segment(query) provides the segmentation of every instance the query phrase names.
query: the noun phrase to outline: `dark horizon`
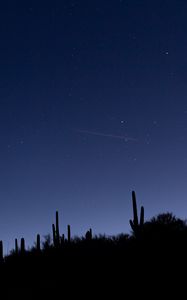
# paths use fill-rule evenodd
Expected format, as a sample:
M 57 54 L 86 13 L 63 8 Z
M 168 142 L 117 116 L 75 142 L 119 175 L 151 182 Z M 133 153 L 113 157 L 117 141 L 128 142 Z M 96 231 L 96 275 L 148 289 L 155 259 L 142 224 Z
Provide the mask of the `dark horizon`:
M 130 231 L 129 220 L 131 216 L 131 191 L 136 190 L 138 205 L 145 205 L 145 219 L 169 210 L 184 220 L 187 215 L 187 86 L 187 66 L 186 62 L 187 44 L 186 32 L 187 26 L 186 12 L 187 4 L 181 0 L 141 0 L 96 0 L 92 2 L 83 0 L 28 1 L 16 1 L 10 0 L 0 4 L 0 152 L 0 240 L 4 241 L 10 251 L 15 238 L 25 237 L 27 244 L 32 245 L 37 233 L 44 235 L 51 231 L 51 224 L 54 220 L 55 210 L 59 211 L 61 232 L 66 230 L 66 225 L 71 223 L 73 235 L 82 235 L 90 226 L 95 234 L 104 233 L 111 235 Z

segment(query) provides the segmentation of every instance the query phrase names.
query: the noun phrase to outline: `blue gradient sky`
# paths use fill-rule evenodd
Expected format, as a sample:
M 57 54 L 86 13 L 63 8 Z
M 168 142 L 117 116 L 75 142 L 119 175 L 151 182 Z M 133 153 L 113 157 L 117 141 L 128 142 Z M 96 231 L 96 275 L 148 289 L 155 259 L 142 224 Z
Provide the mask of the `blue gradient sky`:
M 67 223 L 72 225 L 72 234 L 83 234 L 90 226 L 94 233 L 116 234 L 130 230 L 128 221 L 132 214 L 131 205 L 131 190 L 136 190 L 139 205 L 144 205 L 146 219 L 162 211 L 170 211 L 182 218 L 187 217 L 187 34 L 186 1 L 174 0 L 137 1 L 133 0 L 25 1 L 17 1 L 0 3 L 0 173 L 0 239 L 4 240 L 8 250 L 12 247 L 14 238 L 25 236 L 27 244 L 31 245 L 37 233 L 46 234 L 50 232 L 56 209 L 60 212 L 61 231 L 65 231 Z

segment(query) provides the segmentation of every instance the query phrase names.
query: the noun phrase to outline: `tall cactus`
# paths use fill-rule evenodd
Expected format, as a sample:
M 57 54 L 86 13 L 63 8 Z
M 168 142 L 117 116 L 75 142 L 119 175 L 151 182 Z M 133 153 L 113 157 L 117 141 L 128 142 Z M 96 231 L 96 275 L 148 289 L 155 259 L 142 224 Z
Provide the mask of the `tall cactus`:
M 59 224 L 59 220 L 58 211 L 56 211 L 56 219 L 55 224 L 52 224 L 53 240 L 53 244 L 56 248 L 57 247 L 60 245 L 60 239 Z
M 58 247 L 60 243 L 60 239 L 59 226 L 59 222 L 58 211 L 56 211 L 56 244 Z
M 53 245 L 56 246 L 56 233 L 55 226 L 53 223 L 52 225 L 53 239 Z
M 140 217 L 140 221 L 139 223 L 138 217 L 137 206 L 136 199 L 136 195 L 134 191 L 132 191 L 132 196 L 133 212 L 133 220 L 130 220 L 130 225 L 133 231 L 135 236 L 138 237 L 139 237 L 140 234 L 142 230 L 144 223 L 144 208 L 145 207 L 141 206 Z
M 71 229 L 70 225 L 67 225 L 68 239 L 68 243 L 72 242 L 71 241 Z
M 0 262 L 4 261 L 3 260 L 3 242 L 1 239 L 0 244 Z

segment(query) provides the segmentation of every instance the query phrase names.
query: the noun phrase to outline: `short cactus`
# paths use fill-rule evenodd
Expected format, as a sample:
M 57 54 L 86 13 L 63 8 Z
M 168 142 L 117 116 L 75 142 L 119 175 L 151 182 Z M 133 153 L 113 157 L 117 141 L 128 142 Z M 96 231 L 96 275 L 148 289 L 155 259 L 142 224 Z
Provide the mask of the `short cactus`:
M 1 239 L 0 244 L 0 262 L 4 261 L 3 260 L 3 242 Z
M 18 245 L 18 241 L 16 237 L 15 242 L 15 254 L 18 255 L 19 250 Z
M 21 238 L 21 254 L 24 254 L 25 252 L 25 239 L 23 238 Z
M 63 235 L 62 233 L 61 241 L 61 245 L 64 245 L 65 239 L 64 233 Z
M 72 242 L 71 241 L 71 229 L 70 225 L 67 225 L 68 237 L 68 243 Z
M 40 238 L 40 234 L 37 234 L 36 247 L 36 249 L 39 253 L 41 251 Z

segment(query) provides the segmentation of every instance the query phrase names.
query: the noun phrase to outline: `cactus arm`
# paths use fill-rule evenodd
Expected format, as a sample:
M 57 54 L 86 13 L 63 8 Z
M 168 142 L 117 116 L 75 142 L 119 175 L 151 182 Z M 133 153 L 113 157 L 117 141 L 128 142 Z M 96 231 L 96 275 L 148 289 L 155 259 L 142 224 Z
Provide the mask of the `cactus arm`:
M 137 224 L 138 226 L 138 215 L 137 210 L 136 195 L 134 191 L 132 193 L 133 210 L 134 222 L 135 227 Z
M 142 227 L 144 223 L 144 208 L 142 205 L 140 215 L 140 226 Z

